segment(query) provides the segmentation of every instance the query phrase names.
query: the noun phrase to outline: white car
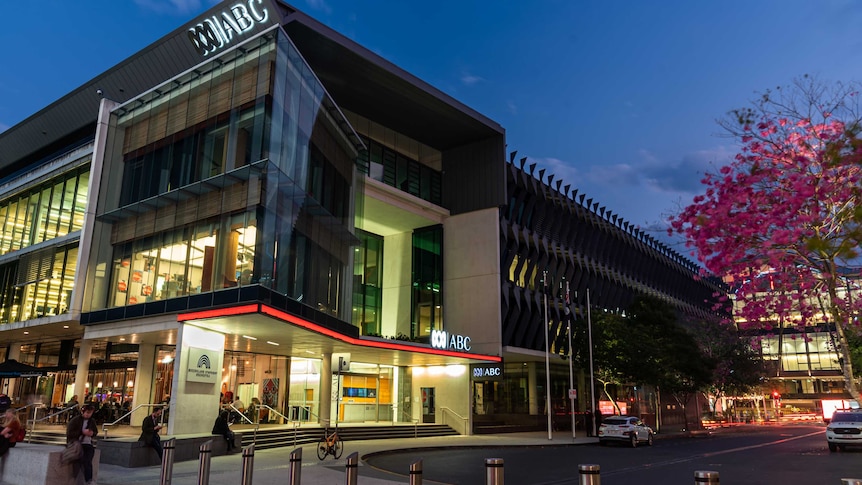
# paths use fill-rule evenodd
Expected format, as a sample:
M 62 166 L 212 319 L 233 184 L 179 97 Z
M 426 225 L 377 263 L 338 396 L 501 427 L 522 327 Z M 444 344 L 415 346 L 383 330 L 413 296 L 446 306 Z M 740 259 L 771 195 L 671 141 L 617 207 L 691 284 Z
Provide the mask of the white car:
M 827 443 L 830 451 L 834 452 L 838 449 L 843 449 L 849 445 L 857 445 L 862 446 L 862 410 L 858 409 L 843 409 L 834 411 L 830 422 L 826 429 L 826 433 Z
M 643 442 L 652 447 L 653 443 L 653 437 L 654 433 L 653 429 L 642 422 L 640 418 L 628 416 L 612 416 L 603 420 L 598 432 L 599 441 L 600 445 L 604 445 L 610 441 L 628 442 L 632 447 L 637 447 L 638 443 Z

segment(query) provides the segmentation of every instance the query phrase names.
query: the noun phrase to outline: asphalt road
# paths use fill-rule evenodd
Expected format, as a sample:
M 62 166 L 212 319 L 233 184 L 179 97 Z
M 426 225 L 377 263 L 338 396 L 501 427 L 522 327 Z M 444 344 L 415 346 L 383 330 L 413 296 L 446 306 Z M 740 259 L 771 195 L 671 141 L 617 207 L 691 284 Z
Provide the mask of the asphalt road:
M 862 479 L 862 448 L 834 453 L 827 451 L 824 426 L 777 426 L 773 427 L 753 427 L 742 430 L 721 430 L 707 437 L 668 437 L 657 439 L 653 448 L 642 445 L 635 449 L 624 446 L 572 445 L 497 448 L 493 447 L 422 450 L 412 450 L 366 455 L 364 459 L 367 466 L 405 477 L 403 483 L 408 483 L 405 473 L 413 462 L 421 457 L 424 483 L 470 485 L 486 484 L 485 458 L 500 458 L 504 459 L 504 480 L 507 485 L 553 485 L 578 484 L 578 464 L 599 464 L 602 485 L 694 484 L 694 472 L 708 470 L 719 472 L 721 483 L 735 485 L 794 484 L 840 485 L 842 477 Z

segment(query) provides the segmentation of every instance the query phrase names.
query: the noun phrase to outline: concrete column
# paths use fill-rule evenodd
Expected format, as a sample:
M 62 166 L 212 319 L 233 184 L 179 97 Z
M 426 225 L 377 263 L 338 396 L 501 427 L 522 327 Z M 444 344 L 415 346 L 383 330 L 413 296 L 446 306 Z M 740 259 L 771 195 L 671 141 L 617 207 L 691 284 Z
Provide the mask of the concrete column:
M 79 402 L 83 403 L 86 389 L 85 385 L 88 378 L 89 366 L 91 358 L 92 340 L 88 339 L 83 339 L 80 341 L 75 378 L 75 382 L 73 390 L 73 394 L 78 396 Z M 67 395 L 66 399 L 67 401 L 72 397 Z
M 331 353 L 326 353 L 322 356 L 320 375 L 319 417 L 320 425 L 326 425 L 331 421 L 332 405 L 332 372 L 331 363 L 332 357 Z
M 224 357 L 225 339 L 224 334 L 188 324 L 181 324 L 179 328 L 174 368 L 167 435 L 184 434 L 209 433 L 219 412 L 219 397 Z
M 528 380 L 527 384 L 528 394 L 528 407 L 530 415 L 538 415 L 540 411 L 538 407 L 538 395 L 536 371 L 536 362 L 527 362 L 528 372 Z
M 153 377 L 156 355 L 155 344 L 141 343 L 139 346 L 138 359 L 136 368 L 134 393 L 132 405 L 133 409 L 142 404 L 149 404 L 151 400 Z M 132 414 L 130 424 L 133 426 L 140 426 L 143 420 L 152 410 L 148 408 L 143 408 Z

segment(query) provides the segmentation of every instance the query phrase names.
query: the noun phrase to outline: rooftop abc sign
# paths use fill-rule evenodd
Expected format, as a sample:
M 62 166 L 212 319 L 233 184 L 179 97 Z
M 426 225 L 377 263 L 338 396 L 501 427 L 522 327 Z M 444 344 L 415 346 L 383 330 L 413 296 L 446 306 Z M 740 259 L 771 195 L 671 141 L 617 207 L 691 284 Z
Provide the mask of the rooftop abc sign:
M 433 348 L 449 350 L 469 352 L 471 350 L 470 341 L 470 337 L 466 336 L 451 334 L 441 330 L 431 330 L 431 345 Z
M 248 0 L 244 2 L 239 2 L 217 14 L 200 22 L 188 30 L 187 35 L 198 53 L 202 56 L 206 56 L 219 50 L 230 44 L 237 37 L 247 34 L 253 30 L 255 26 L 265 23 L 269 17 L 269 13 L 263 5 L 263 0 Z

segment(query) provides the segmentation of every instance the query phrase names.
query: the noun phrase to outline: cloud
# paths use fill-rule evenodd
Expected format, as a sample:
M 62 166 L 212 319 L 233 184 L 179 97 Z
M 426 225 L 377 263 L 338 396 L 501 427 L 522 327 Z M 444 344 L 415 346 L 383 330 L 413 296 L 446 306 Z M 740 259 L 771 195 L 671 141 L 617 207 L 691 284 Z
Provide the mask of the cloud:
M 218 0 L 207 0 L 203 2 L 200 0 L 134 0 L 135 4 L 143 9 L 162 14 L 174 14 L 177 16 L 183 16 L 192 13 L 201 11 L 204 4 L 208 7 L 218 3 Z
M 310 9 L 323 12 L 327 14 L 331 14 L 332 10 L 331 6 L 324 0 L 307 0 L 307 4 L 309 5 Z
M 485 80 L 478 76 L 466 72 L 462 74 L 460 79 L 463 85 L 471 86 Z
M 518 108 L 514 101 L 510 100 L 506 102 L 506 109 L 510 114 L 515 115 L 518 113 Z

